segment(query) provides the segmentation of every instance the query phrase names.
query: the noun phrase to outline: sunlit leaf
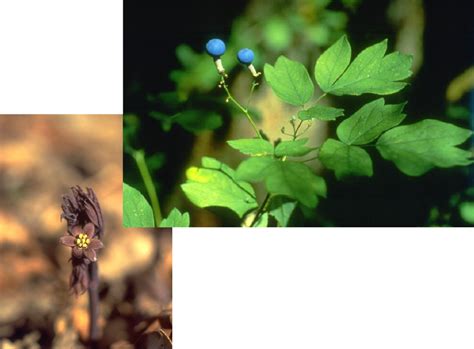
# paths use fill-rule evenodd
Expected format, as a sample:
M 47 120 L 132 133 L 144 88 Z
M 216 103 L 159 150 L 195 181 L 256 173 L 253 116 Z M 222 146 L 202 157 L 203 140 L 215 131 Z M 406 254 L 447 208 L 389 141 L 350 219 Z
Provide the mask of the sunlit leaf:
M 297 203 L 296 201 L 292 201 L 288 199 L 281 197 L 276 197 L 272 199 L 270 206 L 269 214 L 275 218 L 281 227 L 285 227 L 287 226 L 293 212 L 296 207 Z
M 296 61 L 293 61 L 281 55 L 277 60 L 274 66 L 265 63 L 264 72 L 267 83 L 269 84 L 276 95 L 286 103 L 297 106 L 302 106 L 310 100 L 314 93 L 314 86 L 309 75 L 307 70 L 304 65 Z
M 348 145 L 367 144 L 374 140 L 383 132 L 397 125 L 402 122 L 406 115 L 401 113 L 406 103 L 391 105 L 385 105 L 385 99 L 381 98 L 366 104 L 339 125 L 337 129 L 337 134 L 340 140 Z
M 123 183 L 123 227 L 154 227 L 155 225 L 154 217 L 152 209 L 148 202 L 142 194 L 137 190 L 125 183 Z
M 305 155 L 313 149 L 305 145 L 307 144 L 308 138 L 303 138 L 298 140 L 288 141 L 283 141 L 278 144 L 275 148 L 275 156 L 280 157 L 287 156 L 291 156 L 296 157 Z
M 306 110 L 301 110 L 303 111 L 298 112 L 298 118 L 302 120 L 306 120 L 315 119 L 325 121 L 329 121 L 336 120 L 337 117 L 344 115 L 344 109 L 337 108 L 320 105 L 316 105 Z
M 270 157 L 253 157 L 242 161 L 236 170 L 236 179 L 254 183 L 264 180 L 267 170 L 276 160 Z
M 385 159 L 393 161 L 398 168 L 404 173 L 411 176 L 419 176 L 425 173 L 434 167 L 440 167 L 444 168 L 456 166 L 465 166 L 473 163 L 471 152 L 455 147 L 466 141 L 472 134 L 471 130 L 464 129 L 451 124 L 431 119 L 427 119 L 410 125 L 396 127 L 384 133 L 378 140 L 376 145 L 378 150 Z
M 350 63 L 351 53 L 351 48 L 346 36 L 344 35 L 324 52 L 318 59 L 315 66 L 315 78 L 321 89 L 326 92 L 330 91 L 336 81 L 346 69 Z
M 202 168 L 192 167 L 186 171 L 187 181 L 180 186 L 189 200 L 197 206 L 202 208 L 211 206 L 226 207 L 235 212 L 241 219 L 246 212 L 257 207 L 255 193 L 251 185 L 244 181 L 235 179 L 235 171 L 226 165 L 212 158 L 204 157 L 202 160 Z
M 186 213 L 181 213 L 177 208 L 173 208 L 173 209 L 168 216 L 168 217 L 163 219 L 160 224 L 159 227 L 189 227 L 190 223 L 190 220 L 189 213 L 185 212 Z
M 334 81 L 335 73 L 331 75 L 326 71 L 330 69 L 331 63 L 340 68 L 335 71 L 339 73 L 343 64 L 338 62 L 335 53 L 331 54 L 331 58 L 324 66 L 330 67 L 323 70 L 327 74 L 320 77 L 316 72 L 316 76 L 321 87 L 325 92 L 337 95 L 360 95 L 364 93 L 370 93 L 384 95 L 391 94 L 397 92 L 407 85 L 399 80 L 407 79 L 411 74 L 412 57 L 398 52 L 391 53 L 385 56 L 387 48 L 387 39 L 383 41 L 367 48 L 361 52 L 347 68 L 341 76 Z M 343 54 L 343 63 L 347 62 L 347 48 L 340 49 Z
M 264 156 L 273 155 L 273 145 L 268 141 L 263 139 L 259 139 L 255 138 L 256 139 L 245 139 L 231 140 L 227 142 L 231 147 L 239 151 L 244 154 L 254 156 Z

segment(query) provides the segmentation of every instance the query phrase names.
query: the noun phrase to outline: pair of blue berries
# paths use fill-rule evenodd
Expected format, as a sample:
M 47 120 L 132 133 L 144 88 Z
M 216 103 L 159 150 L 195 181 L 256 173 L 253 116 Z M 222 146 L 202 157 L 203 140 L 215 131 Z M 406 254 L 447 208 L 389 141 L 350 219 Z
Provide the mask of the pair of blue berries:
M 220 61 L 220 57 L 225 53 L 226 49 L 225 43 L 219 39 L 215 38 L 208 41 L 206 45 L 206 50 L 209 55 L 215 59 L 216 65 L 220 74 L 225 74 L 222 66 L 222 62 Z M 261 74 L 256 72 L 252 64 L 254 57 L 254 52 L 248 48 L 244 48 L 238 51 L 237 56 L 238 61 L 243 64 L 248 66 L 254 77 L 255 77 Z
M 206 50 L 209 55 L 216 59 L 223 55 L 225 53 L 226 49 L 225 43 L 221 40 L 216 38 L 208 41 L 206 45 Z M 254 52 L 250 49 L 244 48 L 239 50 L 237 54 L 237 58 L 241 64 L 252 64 L 254 57 Z

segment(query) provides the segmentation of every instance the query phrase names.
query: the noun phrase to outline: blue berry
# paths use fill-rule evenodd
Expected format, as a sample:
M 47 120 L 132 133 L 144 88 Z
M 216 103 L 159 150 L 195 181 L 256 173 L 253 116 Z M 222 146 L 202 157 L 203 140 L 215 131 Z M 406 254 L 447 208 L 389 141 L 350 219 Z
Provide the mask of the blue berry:
M 242 49 L 238 52 L 237 57 L 240 63 L 248 65 L 249 64 L 251 64 L 254 58 L 254 53 L 251 49 L 245 48 L 243 49 Z
M 219 57 L 225 53 L 226 49 L 225 43 L 221 40 L 216 38 L 209 40 L 206 45 L 206 50 L 209 55 L 215 58 Z

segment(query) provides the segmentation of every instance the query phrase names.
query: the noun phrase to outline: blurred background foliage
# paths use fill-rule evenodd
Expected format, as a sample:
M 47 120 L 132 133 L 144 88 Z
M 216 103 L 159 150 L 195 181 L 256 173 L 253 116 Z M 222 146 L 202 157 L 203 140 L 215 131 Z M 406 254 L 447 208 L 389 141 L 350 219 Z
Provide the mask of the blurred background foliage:
M 199 164 L 202 156 L 211 155 L 234 167 L 242 159 L 225 145 L 225 140 L 252 136 L 243 118 L 226 104 L 223 93 L 217 86 L 219 77 L 211 60 L 204 52 L 204 45 L 211 37 L 219 37 L 227 43 L 227 51 L 222 60 L 230 76 L 233 93 L 243 100 L 248 96 L 250 83 L 249 74 L 235 59 L 235 54 L 241 47 L 251 47 L 256 53 L 255 67 L 261 70 L 265 62 L 273 63 L 280 54 L 302 61 L 313 73 L 315 61 L 322 51 L 346 32 L 353 47 L 353 55 L 365 47 L 385 38 L 389 38 L 389 51 L 395 50 L 414 55 L 413 76 L 408 87 L 399 94 L 387 98 L 387 102 L 396 103 L 407 100 L 407 122 L 411 123 L 427 117 L 448 121 L 462 127 L 472 128 L 473 112 L 473 28 L 469 10 L 463 1 L 438 2 L 417 0 L 299 0 L 287 1 L 255 0 L 224 2 L 205 0 L 198 3 L 188 1 L 169 4 L 165 12 L 160 4 L 134 2 L 125 0 L 125 62 L 124 180 L 149 198 L 133 156 L 138 151 L 143 151 L 160 199 L 164 217 L 174 206 L 191 213 L 192 225 L 234 225 L 239 223 L 232 214 L 223 210 L 201 210 L 193 207 L 179 190 L 187 167 Z M 404 226 L 449 225 L 460 226 L 473 224 L 474 168 L 437 169 L 419 178 L 403 176 L 392 164 L 374 156 L 374 177 L 369 179 L 359 178 L 338 182 L 331 173 L 324 174 L 328 182 L 328 199 L 322 201 L 314 212 L 297 212 L 293 218 L 291 225 L 322 226 Z M 268 93 L 266 84 L 262 82 L 251 104 L 260 120 L 259 126 L 275 140 L 291 113 Z M 345 97 L 329 99 L 329 103 L 345 108 L 347 116 L 363 103 L 372 100 L 373 96 L 367 95 L 360 98 Z M 316 146 L 335 131 L 322 123 L 313 126 L 310 136 Z M 316 164 L 315 171 L 322 171 Z

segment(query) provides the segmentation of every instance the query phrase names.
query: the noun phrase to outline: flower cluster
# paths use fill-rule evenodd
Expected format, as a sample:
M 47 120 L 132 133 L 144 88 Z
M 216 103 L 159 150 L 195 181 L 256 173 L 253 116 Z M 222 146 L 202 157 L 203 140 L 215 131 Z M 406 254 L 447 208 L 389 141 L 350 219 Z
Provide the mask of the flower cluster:
M 221 58 L 221 56 L 225 53 L 226 49 L 225 43 L 219 39 L 215 38 L 208 41 L 206 45 L 206 52 L 212 57 L 213 57 L 218 71 L 222 76 L 227 77 Z M 237 58 L 240 63 L 246 65 L 254 77 L 258 77 L 261 73 L 256 71 L 256 70 L 252 63 L 254 58 L 254 53 L 250 48 L 244 48 L 239 50 L 237 54 Z
M 73 268 L 70 279 L 70 289 L 77 295 L 84 293 L 89 286 L 90 282 L 88 268 L 89 264 L 97 261 L 97 250 L 103 248 L 102 237 L 103 239 L 104 226 L 102 214 L 98 200 L 93 190 L 89 188 L 84 192 L 80 186 L 71 188 L 71 193 L 63 196 L 61 219 L 67 220 L 67 232 L 59 239 L 62 244 L 71 248 L 71 260 Z

